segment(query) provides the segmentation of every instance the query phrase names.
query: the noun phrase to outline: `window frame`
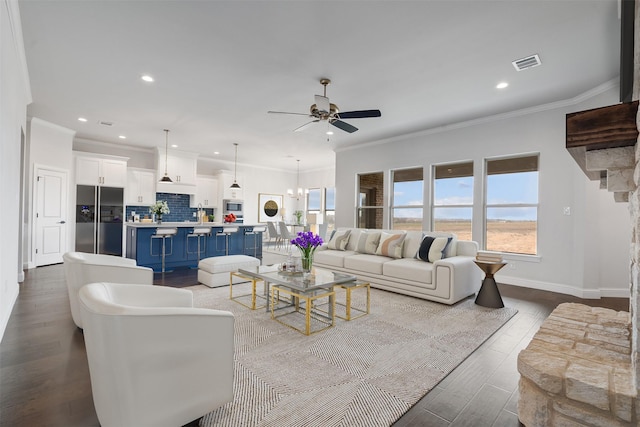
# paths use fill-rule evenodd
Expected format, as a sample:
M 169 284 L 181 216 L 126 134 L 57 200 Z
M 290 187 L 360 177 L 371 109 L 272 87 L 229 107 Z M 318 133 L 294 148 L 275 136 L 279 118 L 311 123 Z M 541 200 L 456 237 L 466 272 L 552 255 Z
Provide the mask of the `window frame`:
M 384 180 L 385 176 L 383 171 L 376 172 L 368 172 L 358 173 L 356 177 L 357 181 L 356 198 L 356 206 L 354 222 L 358 228 L 381 229 L 384 227 L 384 209 L 385 205 L 384 201 L 386 196 L 385 193 L 385 189 Z M 361 195 L 364 194 L 361 192 L 362 176 L 373 175 L 379 176 L 381 183 L 382 196 L 380 197 L 381 203 L 378 205 L 362 205 L 362 199 Z M 380 227 L 377 227 L 377 219 L 376 222 L 376 227 L 362 226 L 360 219 L 362 215 L 360 214 L 368 211 L 375 212 L 374 218 L 381 218 Z
M 538 244 L 539 240 L 539 223 L 540 201 L 540 160 L 541 154 L 538 152 L 524 153 L 514 155 L 486 158 L 484 159 L 483 182 L 483 219 L 482 223 L 483 241 L 482 247 L 486 250 L 490 250 L 502 253 L 507 256 L 516 257 L 520 256 L 525 257 L 540 257 Z M 536 203 L 488 203 L 489 189 L 489 176 L 494 174 L 489 174 L 489 163 L 495 161 L 502 161 L 516 159 L 525 159 L 529 157 L 537 157 L 536 167 L 535 172 L 538 172 L 537 181 L 537 186 Z M 495 249 L 487 249 L 488 243 L 488 211 L 493 208 L 535 208 L 535 253 L 513 252 Z
M 425 170 L 424 166 L 416 166 L 414 167 L 409 167 L 394 169 L 390 170 L 390 181 L 389 179 L 390 187 L 389 206 L 388 225 L 389 229 L 411 231 L 404 228 L 395 228 L 395 209 L 419 209 L 421 210 L 419 231 L 423 228 L 422 224 L 424 220 L 425 206 Z M 405 182 L 421 182 L 422 187 L 421 190 L 421 205 L 395 205 L 395 196 L 396 190 L 395 186 L 396 182 L 400 183 Z M 397 181 L 395 180 L 396 174 L 404 173 L 409 174 L 419 170 L 421 173 L 421 180 L 407 180 Z
M 432 231 L 436 231 L 436 209 L 441 208 L 450 208 L 469 209 L 471 213 L 470 221 L 470 240 L 473 240 L 473 235 L 474 213 L 476 201 L 475 194 L 475 168 L 476 164 L 474 160 L 469 159 L 467 160 L 460 160 L 452 162 L 441 163 L 432 165 L 431 188 L 431 212 L 430 227 Z M 466 164 L 471 166 L 471 175 L 457 175 L 450 178 L 470 177 L 472 181 L 471 184 L 471 202 L 467 204 L 463 204 L 459 203 L 455 204 L 436 204 L 436 192 L 437 168 L 450 167 L 465 167 Z M 452 232 L 454 231 L 439 230 L 445 232 Z

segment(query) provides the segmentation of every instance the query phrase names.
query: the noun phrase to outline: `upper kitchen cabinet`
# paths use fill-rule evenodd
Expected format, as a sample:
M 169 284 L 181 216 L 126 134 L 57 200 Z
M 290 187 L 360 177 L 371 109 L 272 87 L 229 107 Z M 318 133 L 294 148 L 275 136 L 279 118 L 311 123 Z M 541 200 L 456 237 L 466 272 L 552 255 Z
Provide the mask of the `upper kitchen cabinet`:
M 239 189 L 230 188 L 234 181 L 234 174 L 226 171 L 222 171 L 218 174 L 219 190 L 219 194 L 221 195 L 221 199 L 236 199 L 243 200 L 243 179 L 241 175 L 237 175 L 237 182 L 240 187 Z
M 125 193 L 125 202 L 127 205 L 142 206 L 149 206 L 156 202 L 156 174 L 153 170 L 129 168 L 127 171 L 128 180 Z
M 198 176 L 195 195 L 190 196 L 190 205 L 195 208 L 199 207 L 206 208 L 218 208 L 218 179 L 211 177 Z
M 83 185 L 94 185 L 107 187 L 122 188 L 126 187 L 127 175 L 127 162 L 128 158 L 112 156 L 98 156 L 94 155 L 88 156 L 76 154 L 76 184 Z
M 165 173 L 165 165 L 166 167 L 166 172 L 173 182 L 169 183 L 158 182 L 157 187 L 157 192 L 162 192 L 182 194 L 195 194 L 196 185 L 196 181 L 197 160 L 198 154 L 196 153 L 185 152 L 176 150 L 168 150 L 168 155 L 165 155 L 165 150 L 157 148 L 157 180 L 160 181 L 163 177 Z

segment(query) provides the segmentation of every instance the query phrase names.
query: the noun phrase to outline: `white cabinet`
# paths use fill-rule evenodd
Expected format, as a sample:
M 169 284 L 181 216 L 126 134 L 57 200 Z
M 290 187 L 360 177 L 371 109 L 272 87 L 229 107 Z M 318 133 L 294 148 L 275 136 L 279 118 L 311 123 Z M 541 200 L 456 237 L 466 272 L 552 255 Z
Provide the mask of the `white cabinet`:
M 221 195 L 220 199 L 232 199 L 243 200 L 243 188 L 244 188 L 242 176 L 237 174 L 237 183 L 242 188 L 238 189 L 230 188 L 234 181 L 234 173 L 222 172 L 218 174 L 219 188 L 219 194 Z
M 192 185 L 196 185 L 196 178 L 197 160 L 198 154 L 173 150 L 168 150 L 168 156 L 165 155 L 165 150 L 158 149 L 157 177 L 159 181 L 165 175 L 165 158 L 166 160 L 166 169 L 167 173 L 174 183 Z
M 204 177 L 198 176 L 196 188 L 195 195 L 190 197 L 190 203 L 191 207 L 197 208 L 200 203 L 202 208 L 218 208 L 218 179 L 211 177 Z
M 156 174 L 154 170 L 137 169 L 129 168 L 127 172 L 128 180 L 125 193 L 125 201 L 127 205 L 142 206 L 149 206 L 156 202 L 156 190 L 155 186 L 156 182 Z
M 109 187 L 122 188 L 126 187 L 127 173 L 127 158 L 105 157 L 100 157 L 76 155 L 76 184 L 85 185 L 93 185 Z

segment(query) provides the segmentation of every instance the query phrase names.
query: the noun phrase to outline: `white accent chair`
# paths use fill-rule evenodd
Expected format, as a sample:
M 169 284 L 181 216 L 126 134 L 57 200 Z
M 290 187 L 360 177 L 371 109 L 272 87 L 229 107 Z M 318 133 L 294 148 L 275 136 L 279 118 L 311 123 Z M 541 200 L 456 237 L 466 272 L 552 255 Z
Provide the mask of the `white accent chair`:
M 135 283 L 143 285 L 153 285 L 153 269 L 145 267 L 137 266 L 135 260 L 116 256 L 78 252 L 68 252 L 63 255 L 64 267 L 70 303 L 72 318 L 77 327 L 83 329 L 78 300 L 78 292 L 81 287 L 89 283 L 105 281 L 115 283 Z
M 193 307 L 193 294 L 189 290 L 166 287 L 108 283 L 92 283 L 83 287 L 78 294 L 84 328 L 84 337 L 89 367 L 93 398 L 98 419 L 102 427 L 134 426 L 139 427 L 174 427 L 187 424 L 233 400 L 234 315 L 230 312 Z

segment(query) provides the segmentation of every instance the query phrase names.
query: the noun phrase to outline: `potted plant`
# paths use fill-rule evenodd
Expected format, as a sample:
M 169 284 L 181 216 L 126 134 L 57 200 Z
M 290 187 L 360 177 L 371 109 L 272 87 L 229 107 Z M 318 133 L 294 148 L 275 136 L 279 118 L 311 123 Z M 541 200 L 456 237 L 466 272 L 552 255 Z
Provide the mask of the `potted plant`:
M 302 217 L 304 213 L 304 212 L 300 210 L 296 210 L 294 213 L 294 215 L 296 218 L 296 224 L 298 225 L 302 225 Z
M 166 201 L 162 200 L 158 201 L 154 204 L 150 206 L 149 211 L 152 214 L 156 216 L 156 221 L 159 225 L 162 221 L 162 215 L 171 213 L 170 212 L 170 210 Z
M 315 251 L 318 246 L 322 245 L 323 241 L 319 236 L 310 231 L 306 232 L 298 232 L 296 238 L 291 240 L 290 243 L 300 249 L 301 253 L 302 268 L 304 272 L 310 272 L 313 264 L 313 256 Z

